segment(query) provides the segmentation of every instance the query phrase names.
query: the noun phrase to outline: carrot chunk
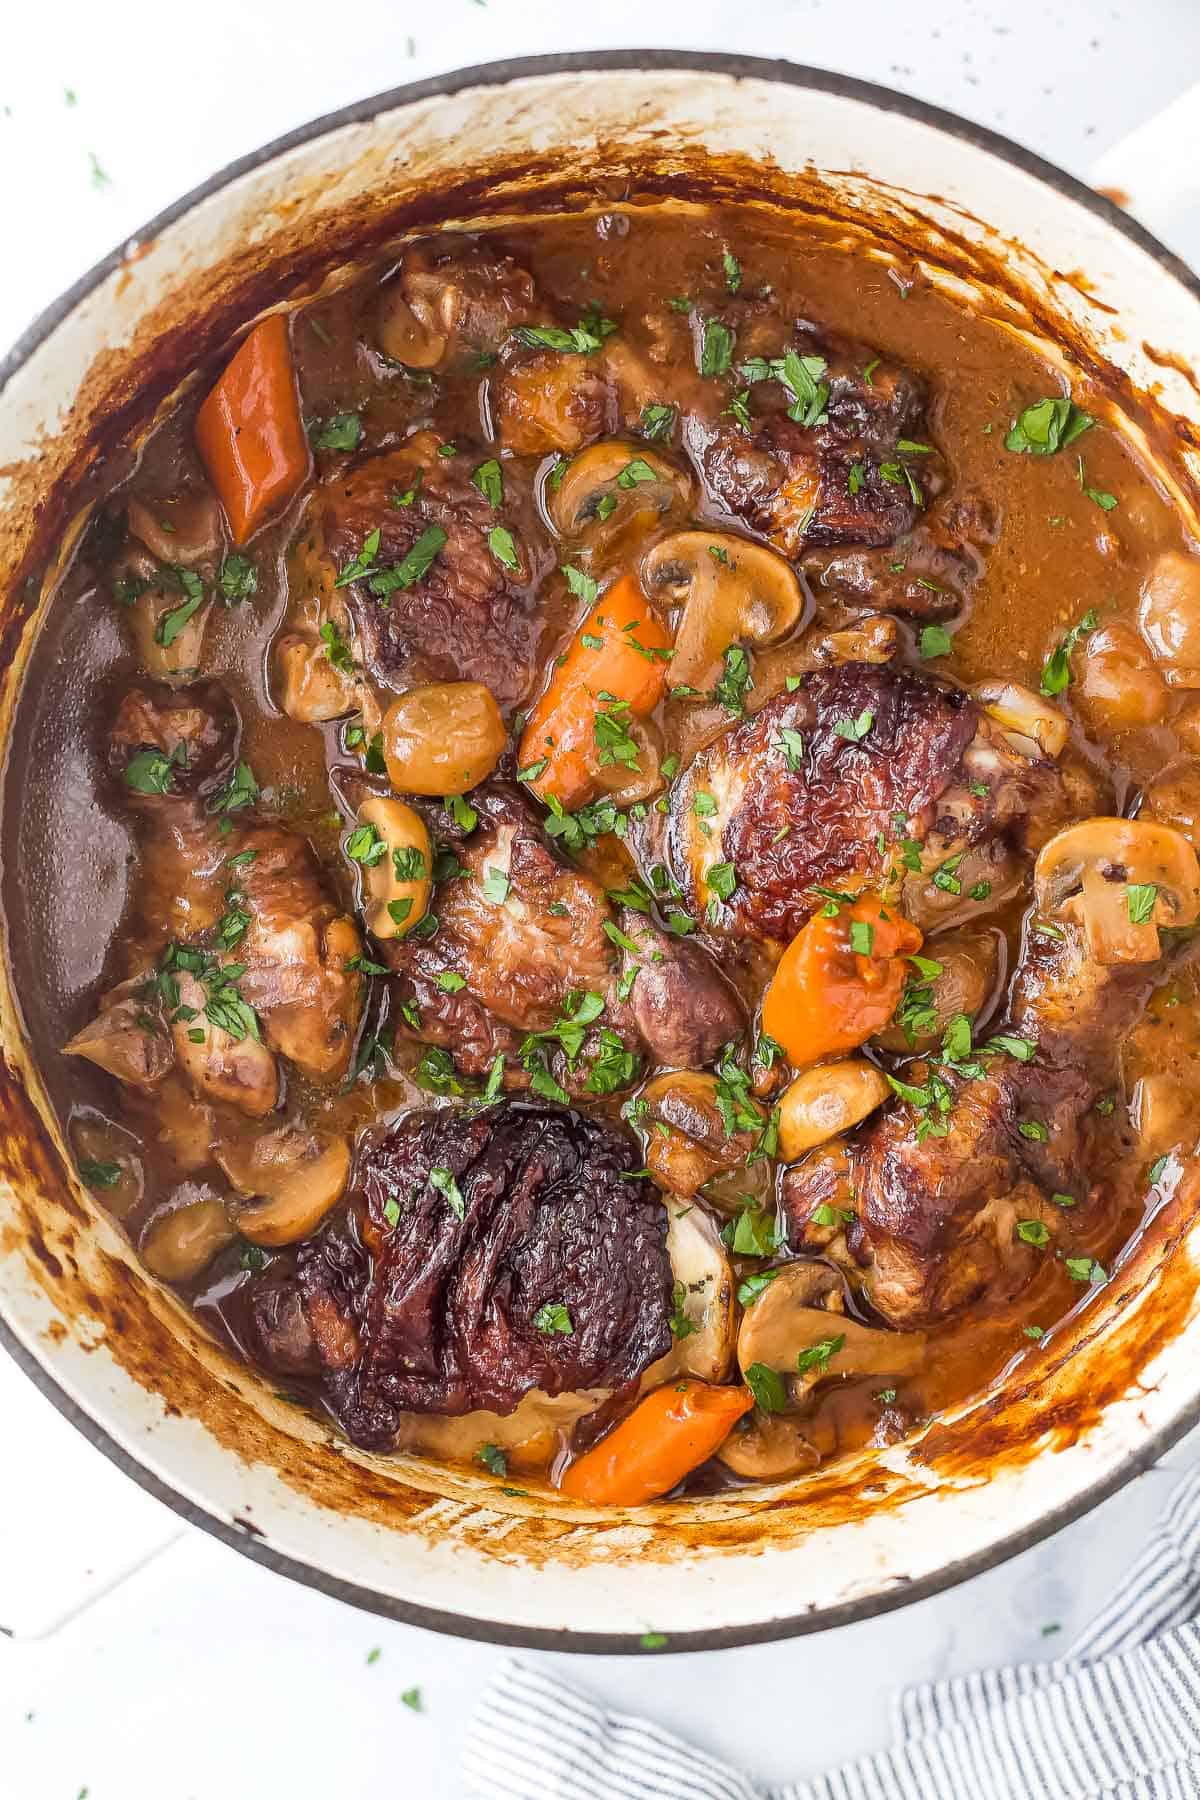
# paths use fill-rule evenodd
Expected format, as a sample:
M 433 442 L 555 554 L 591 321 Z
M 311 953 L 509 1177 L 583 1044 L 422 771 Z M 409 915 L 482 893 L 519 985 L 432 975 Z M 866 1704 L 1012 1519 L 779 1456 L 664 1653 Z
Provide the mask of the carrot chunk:
M 851 904 L 841 904 L 835 916 L 816 915 L 803 927 L 786 949 L 765 996 L 762 1017 L 763 1030 L 781 1044 L 795 1067 L 856 1048 L 890 1021 L 907 980 L 904 957 L 920 949 L 923 935 L 877 894 L 863 894 Z
M 713 1386 L 692 1379 L 670 1382 L 646 1395 L 628 1416 L 587 1453 L 568 1467 L 559 1486 L 565 1495 L 590 1504 L 631 1506 L 645 1503 L 669 1491 L 691 1471 L 715 1453 L 734 1425 L 755 1403 L 746 1387 Z
M 301 418 L 286 317 L 275 313 L 259 323 L 249 334 L 200 408 L 196 419 L 196 440 L 205 467 L 225 511 L 235 545 L 243 545 L 266 519 L 297 491 L 309 468 L 309 452 Z
M 570 811 L 586 803 L 599 790 L 601 769 L 620 759 L 620 744 L 626 719 L 648 717 L 663 695 L 672 641 L 654 615 L 634 576 L 623 576 L 601 595 L 580 628 L 527 721 L 520 745 L 521 768 L 543 767 L 527 783 L 543 800 L 552 797 Z

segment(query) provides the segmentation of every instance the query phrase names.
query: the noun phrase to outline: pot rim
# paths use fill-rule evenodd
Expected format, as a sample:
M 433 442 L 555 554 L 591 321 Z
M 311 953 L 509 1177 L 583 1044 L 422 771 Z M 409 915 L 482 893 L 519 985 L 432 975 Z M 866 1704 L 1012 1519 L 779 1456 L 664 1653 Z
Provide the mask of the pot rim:
M 487 62 L 394 87 L 320 116 L 227 164 L 132 233 L 39 313 L 0 360 L 0 398 L 11 379 L 61 323 L 125 260 L 129 243 L 150 241 L 230 183 L 280 156 L 342 127 L 359 124 L 416 101 L 551 75 L 655 71 L 709 74 L 776 83 L 851 100 L 909 119 L 993 155 L 1089 212 L 1148 256 L 1199 304 L 1200 278 L 1185 261 L 1102 193 L 1001 133 L 888 86 L 790 61 L 725 53 L 646 48 L 558 53 Z M 510 1625 L 410 1602 L 334 1575 L 277 1550 L 253 1532 L 198 1505 L 146 1467 L 70 1395 L 0 1313 L 0 1344 L 64 1418 L 126 1475 L 181 1517 L 272 1571 L 367 1612 L 462 1638 L 519 1648 L 591 1654 L 646 1653 L 632 1632 L 580 1632 Z M 1031 1548 L 1086 1514 L 1151 1466 L 1200 1421 L 1200 1393 L 1109 1472 L 1029 1525 L 920 1579 L 837 1606 L 752 1625 L 673 1633 L 657 1654 L 729 1649 L 790 1639 L 875 1617 L 947 1590 Z

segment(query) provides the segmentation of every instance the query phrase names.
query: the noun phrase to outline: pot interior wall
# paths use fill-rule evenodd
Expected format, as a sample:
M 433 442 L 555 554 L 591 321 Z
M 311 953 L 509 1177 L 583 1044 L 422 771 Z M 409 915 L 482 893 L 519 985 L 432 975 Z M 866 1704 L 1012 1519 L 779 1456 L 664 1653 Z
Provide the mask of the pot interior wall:
M 222 1353 L 175 1300 L 142 1274 L 118 1233 L 65 1171 L 58 1129 L 28 1058 L 8 975 L 0 998 L 6 1068 L 0 1087 L 0 1319 L 33 1369 L 130 1468 L 258 1556 L 387 1611 L 504 1638 L 615 1648 L 653 1626 L 685 1646 L 690 1634 L 723 1631 L 728 1641 L 816 1626 L 926 1591 L 1065 1517 L 1126 1475 L 1196 1412 L 1194 1179 L 1182 1181 L 1115 1274 L 1041 1358 L 1023 1358 L 997 1393 L 898 1448 L 867 1453 L 797 1484 L 619 1516 L 592 1516 L 545 1493 L 504 1491 L 473 1473 L 355 1452 Z M 967 135 L 951 141 L 916 106 L 879 104 L 839 84 L 732 75 L 697 58 L 695 67 L 570 69 L 394 97 L 283 149 L 185 204 L 83 289 L 9 361 L 0 403 L 0 627 L 7 725 L 41 594 L 31 574 L 69 542 L 69 526 L 129 448 L 148 395 L 163 403 L 192 366 L 260 307 L 313 292 L 340 267 L 405 231 L 523 211 L 634 199 L 741 198 L 933 274 L 1013 329 L 1058 341 L 1087 376 L 1108 380 L 1162 480 L 1194 519 L 1200 401 L 1186 368 L 1200 359 L 1200 301 L 1153 254 L 1103 216 Z

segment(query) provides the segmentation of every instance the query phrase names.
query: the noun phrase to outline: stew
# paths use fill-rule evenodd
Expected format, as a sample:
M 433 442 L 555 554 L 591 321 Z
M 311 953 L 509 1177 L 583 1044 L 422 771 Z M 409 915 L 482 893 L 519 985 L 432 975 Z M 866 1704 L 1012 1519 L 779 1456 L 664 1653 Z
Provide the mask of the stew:
M 100 500 L 46 610 L 13 738 L 6 904 L 28 1030 L 86 1183 L 216 1335 L 361 1446 L 472 1462 L 600 1506 L 788 1477 L 864 1444 L 888 1445 L 989 1383 L 1106 1283 L 1125 1245 L 1178 1181 L 1196 1136 L 1200 873 L 1200 557 L 1099 393 L 1076 390 L 1028 344 L 906 271 L 736 211 L 633 208 L 401 243 L 380 264 L 261 320 L 189 383 Z

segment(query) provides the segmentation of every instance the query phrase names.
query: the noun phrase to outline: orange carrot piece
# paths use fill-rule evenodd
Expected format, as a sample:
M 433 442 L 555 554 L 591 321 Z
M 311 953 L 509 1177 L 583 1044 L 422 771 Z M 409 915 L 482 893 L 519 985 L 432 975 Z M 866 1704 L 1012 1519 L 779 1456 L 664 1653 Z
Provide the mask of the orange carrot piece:
M 764 998 L 762 1030 L 782 1045 L 794 1067 L 858 1047 L 891 1020 L 906 981 L 905 956 L 920 949 L 923 934 L 877 894 L 864 894 L 851 905 L 842 905 L 834 918 L 816 914 L 798 933 L 784 953 Z M 871 943 L 869 955 L 856 952 L 852 938 Z M 853 923 L 867 929 L 852 934 Z
M 251 331 L 200 408 L 196 419 L 196 440 L 205 467 L 224 508 L 235 544 L 243 545 L 263 521 L 299 488 L 309 468 L 309 451 L 301 418 L 286 316 L 273 313 Z
M 596 735 L 596 719 L 617 701 L 616 718 L 649 716 L 663 695 L 672 640 L 655 617 L 634 576 L 623 576 L 601 595 L 581 626 L 528 720 L 520 744 L 520 766 L 526 768 L 546 761 L 546 767 L 527 785 L 544 800 L 552 796 L 570 811 L 586 803 L 596 792 L 602 766 Z
M 753 1396 L 746 1387 L 712 1386 L 692 1379 L 670 1382 L 646 1395 L 629 1415 L 588 1452 L 568 1467 L 559 1486 L 566 1496 L 589 1504 L 632 1506 L 647 1502 L 669 1491 L 692 1470 L 714 1454 L 735 1424 L 754 1404 Z

